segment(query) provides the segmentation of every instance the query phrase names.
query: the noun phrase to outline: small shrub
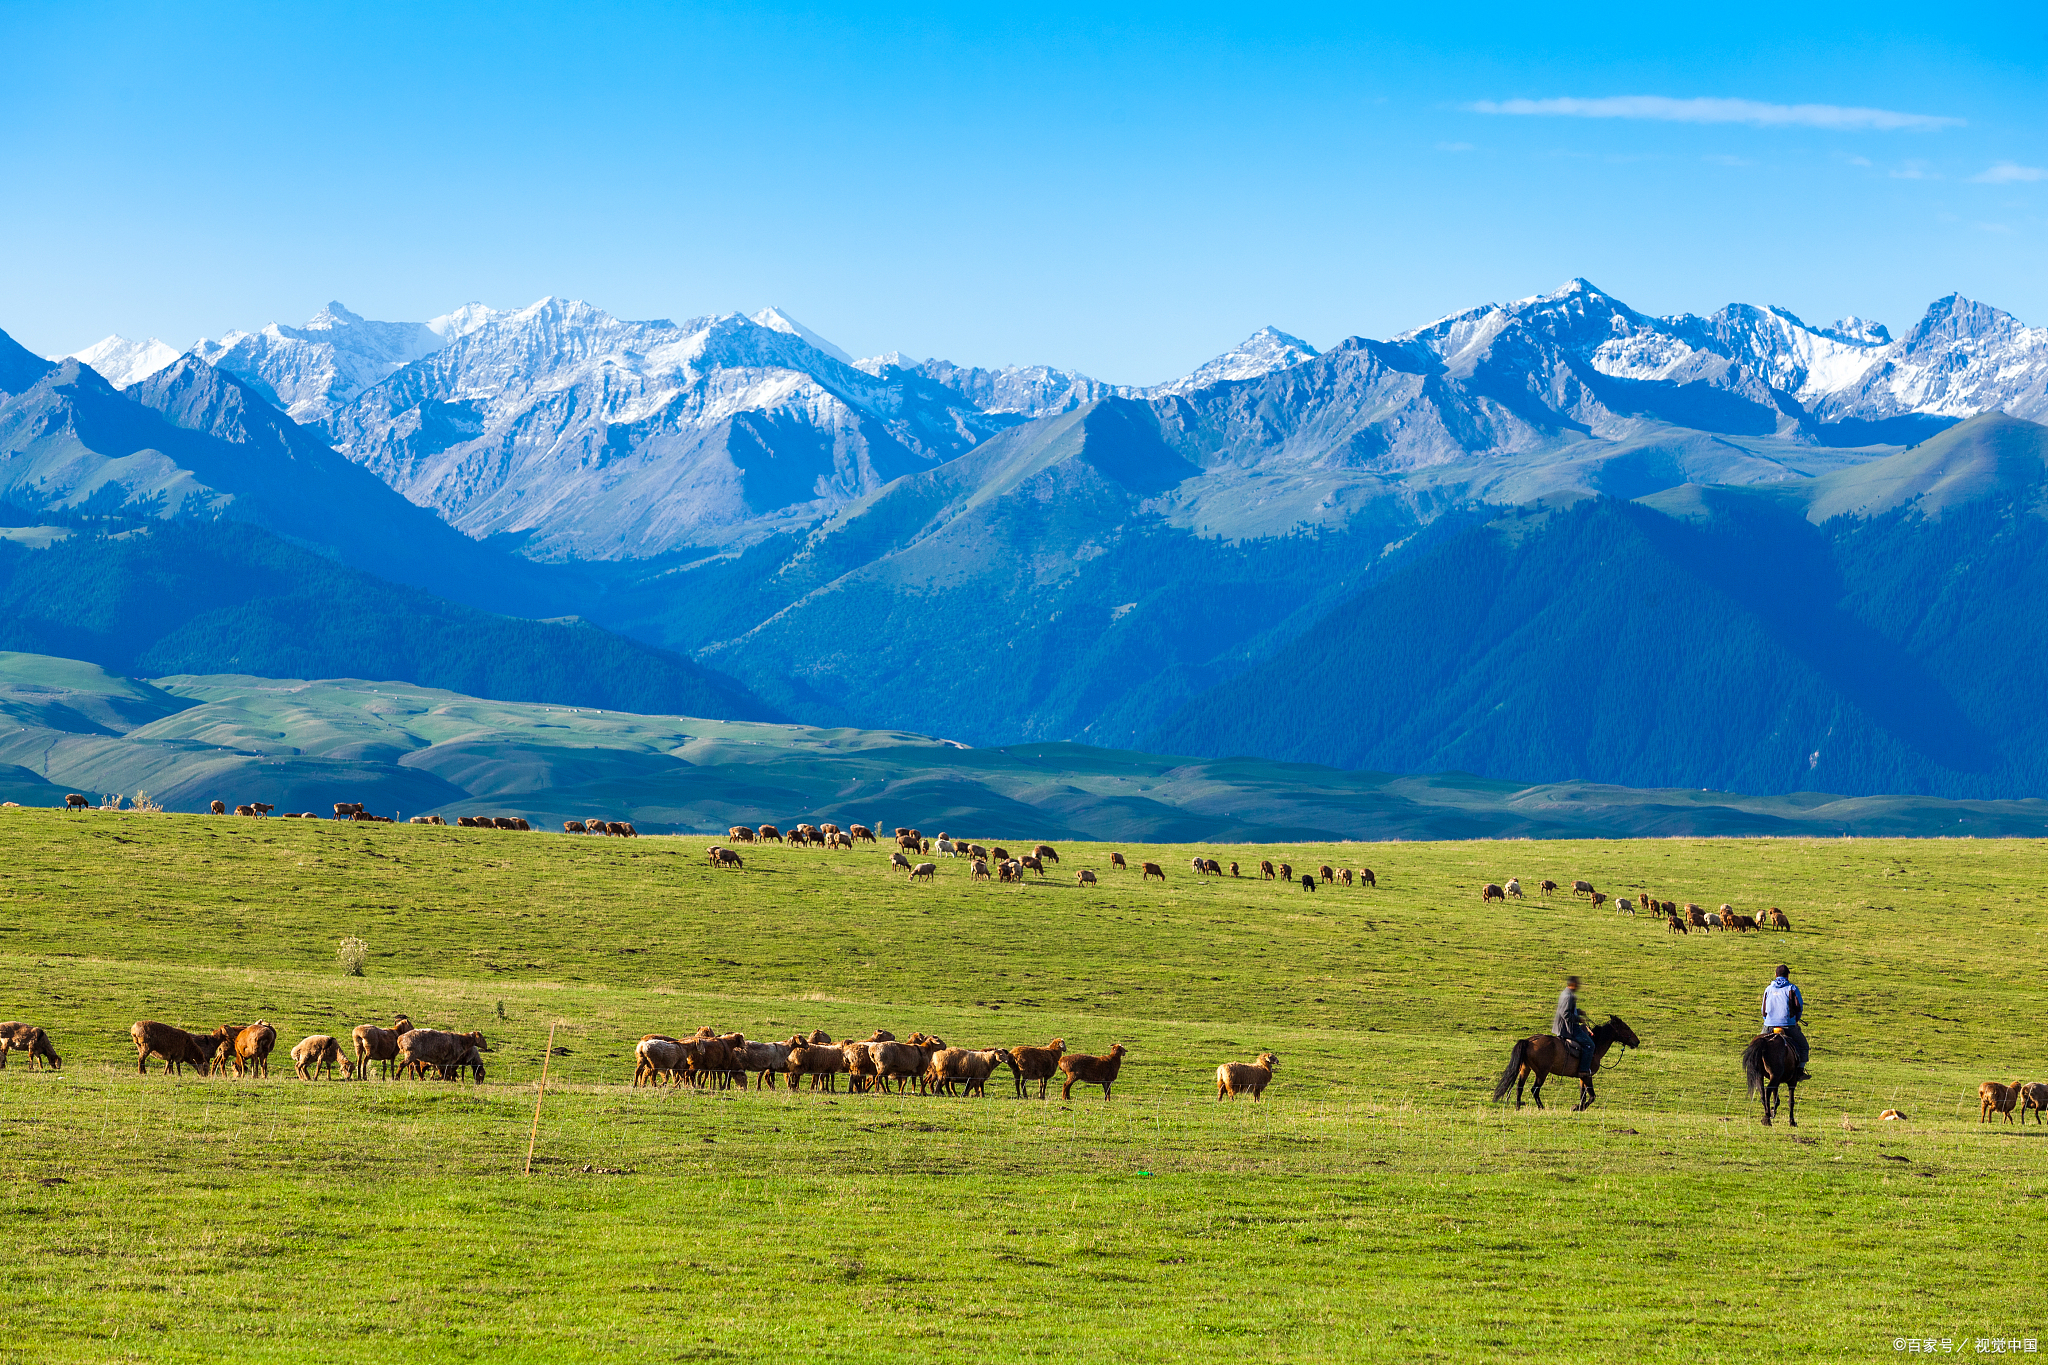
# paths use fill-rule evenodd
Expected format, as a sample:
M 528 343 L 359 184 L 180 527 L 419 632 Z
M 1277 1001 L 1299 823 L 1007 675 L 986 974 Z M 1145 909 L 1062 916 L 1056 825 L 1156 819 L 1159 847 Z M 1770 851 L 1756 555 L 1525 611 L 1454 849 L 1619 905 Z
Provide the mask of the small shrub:
M 347 936 L 340 941 L 337 956 L 338 964 L 347 976 L 364 976 L 368 955 L 367 943 L 359 937 Z

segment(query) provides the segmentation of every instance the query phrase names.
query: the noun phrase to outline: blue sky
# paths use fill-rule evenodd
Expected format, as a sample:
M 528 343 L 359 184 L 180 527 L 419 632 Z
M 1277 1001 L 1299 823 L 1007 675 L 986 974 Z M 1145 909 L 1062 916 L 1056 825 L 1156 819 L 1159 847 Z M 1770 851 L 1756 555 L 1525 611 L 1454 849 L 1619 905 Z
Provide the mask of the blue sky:
M 1125 383 L 1179 375 L 1268 322 L 1324 347 L 1348 335 L 1385 336 L 1466 306 L 1544 291 L 1581 274 L 1646 312 L 1707 311 L 1731 301 L 1781 304 L 1816 322 L 1862 313 L 1903 331 L 1935 297 L 1957 290 L 2048 326 L 2048 19 L 2032 7 L 1686 7 L 1687 14 L 1458 6 L 1133 9 L 1105 21 L 1094 7 L 820 9 L 698 6 L 80 6 L 6 0 L 0 17 L 0 327 L 41 353 L 76 349 L 112 331 L 174 342 L 308 316 L 332 297 L 371 317 L 422 319 L 469 300 L 514 307 L 550 293 L 584 298 L 626 317 L 683 316 L 777 304 L 858 355 L 894 349 L 975 364 L 1056 363 Z

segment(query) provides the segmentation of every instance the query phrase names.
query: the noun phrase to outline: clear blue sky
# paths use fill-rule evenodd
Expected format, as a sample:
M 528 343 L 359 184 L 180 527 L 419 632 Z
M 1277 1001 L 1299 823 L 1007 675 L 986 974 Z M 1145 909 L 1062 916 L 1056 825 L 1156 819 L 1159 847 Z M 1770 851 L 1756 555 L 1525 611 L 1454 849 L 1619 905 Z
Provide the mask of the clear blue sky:
M 1348 335 L 1384 336 L 1469 305 L 1544 291 L 1582 274 L 1646 312 L 1707 311 L 1732 300 L 1782 304 L 1815 321 L 1858 312 L 1901 330 L 1952 289 L 2048 325 L 2048 22 L 2043 7 L 1883 6 L 1405 6 L 1177 7 L 1102 19 L 1104 7 L 782 8 L 559 6 L 77 5 L 0 1 L 0 326 L 40 353 L 76 349 L 112 331 L 173 341 L 306 317 L 332 297 L 371 317 L 422 319 L 469 300 L 514 307 L 550 293 L 583 298 L 624 316 L 683 316 L 777 304 L 858 355 L 892 349 L 979 364 L 1052 362 L 1125 383 L 1173 377 L 1269 322 L 1324 347 Z

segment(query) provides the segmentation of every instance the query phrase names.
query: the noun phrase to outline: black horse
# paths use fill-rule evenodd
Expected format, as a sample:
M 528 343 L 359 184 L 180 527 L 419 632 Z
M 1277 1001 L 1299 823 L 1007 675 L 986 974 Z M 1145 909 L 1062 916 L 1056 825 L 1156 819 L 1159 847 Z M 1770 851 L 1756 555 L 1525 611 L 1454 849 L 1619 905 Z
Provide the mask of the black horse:
M 1544 1109 L 1540 1091 L 1551 1074 L 1578 1078 L 1581 1090 L 1580 1102 L 1574 1107 L 1574 1113 L 1588 1108 L 1597 1097 L 1589 1077 L 1581 1073 L 1578 1060 L 1559 1038 L 1548 1034 L 1538 1034 L 1517 1042 L 1494 1093 L 1494 1100 L 1502 1099 L 1511 1087 L 1516 1090 L 1516 1108 L 1523 1107 L 1522 1086 L 1533 1072 L 1535 1079 L 1530 1093 L 1537 1107 Z M 1620 1017 L 1611 1016 L 1592 1030 L 1595 1065 L 1617 1041 L 1626 1049 L 1640 1046 L 1640 1039 Z
M 1788 1125 L 1796 1127 L 1796 1085 L 1810 1077 L 1796 1062 L 1790 1043 L 1781 1030 L 1774 1030 L 1755 1037 L 1745 1050 L 1742 1059 L 1750 1094 L 1762 1097 L 1763 1123 L 1769 1126 L 1778 1107 L 1778 1093 L 1781 1085 L 1788 1089 L 1787 1115 Z

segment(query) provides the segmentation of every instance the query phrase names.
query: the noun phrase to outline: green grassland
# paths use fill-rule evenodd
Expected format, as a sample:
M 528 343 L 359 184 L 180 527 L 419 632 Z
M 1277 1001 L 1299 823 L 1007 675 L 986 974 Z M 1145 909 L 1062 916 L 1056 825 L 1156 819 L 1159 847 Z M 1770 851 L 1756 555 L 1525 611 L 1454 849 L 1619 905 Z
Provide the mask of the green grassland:
M 2039 1250 L 2048 1227 L 2048 1127 L 1977 1123 L 1979 1080 L 2048 1079 L 2040 1012 L 2048 849 L 2027 840 L 1678 840 L 1126 847 L 1167 865 L 1167 885 L 1108 870 L 1107 845 L 1063 844 L 1059 874 L 1025 887 L 976 885 L 949 859 L 929 887 L 887 873 L 885 853 L 749 849 L 744 873 L 709 871 L 702 838 L 584 839 L 420 828 L 13 809 L 0 811 L 0 1015 L 46 1025 L 67 1062 L 63 1073 L 0 1072 L 0 1361 L 1736 1360 L 1897 1358 L 1895 1337 L 2048 1337 Z M 969 1046 L 1065 1040 L 1078 1051 L 1131 1048 L 1115 1096 L 1016 1100 L 1000 1077 L 987 1098 L 630 1090 L 632 1040 L 707 1023 L 759 1037 L 924 1029 Z M 1563 972 L 1586 977 L 1588 1006 L 1627 1018 L 1645 1047 L 1611 1063 L 1593 1110 L 1514 1111 L 1489 1099 L 1513 1038 L 1543 1029 Z M 492 1044 L 486 1084 L 296 1082 L 283 1049 L 405 1010 L 417 1023 L 483 1029 Z M 1798 1129 L 1761 1127 L 1737 1065 L 1772 965 L 1787 959 L 1807 991 L 1815 1053 Z M 1481 883 L 1586 877 L 1610 890 L 1789 912 L 1792 934 L 1684 936 L 1564 897 L 1483 908 Z M 281 1034 L 270 1081 L 136 1075 L 126 1027 L 147 1016 L 198 1028 L 265 1017 Z M 1192 853 L 1375 867 L 1379 890 L 1194 878 Z M 1282 1064 L 1265 1102 L 1215 1102 L 1213 1067 L 1272 1048 Z M 521 1172 L 548 1026 L 559 1025 L 531 1178 Z M 370 942 L 367 975 L 342 976 L 333 957 L 344 933 Z

